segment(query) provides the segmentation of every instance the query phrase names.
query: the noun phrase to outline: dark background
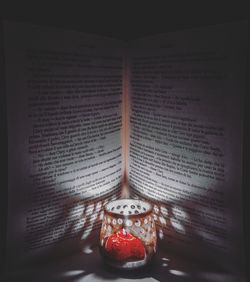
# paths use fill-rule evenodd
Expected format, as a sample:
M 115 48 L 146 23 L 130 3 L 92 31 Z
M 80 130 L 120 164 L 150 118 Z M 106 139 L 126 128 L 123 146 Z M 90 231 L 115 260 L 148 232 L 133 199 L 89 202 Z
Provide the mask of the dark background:
M 76 30 L 87 33 L 112 37 L 123 40 L 129 40 L 145 36 L 191 28 L 237 21 L 242 20 L 248 20 L 248 14 L 249 10 L 246 3 L 237 1 L 233 3 L 229 3 L 225 1 L 212 1 L 208 2 L 200 1 L 196 3 L 189 1 L 178 2 L 160 1 L 113 1 L 95 1 L 87 2 L 83 0 L 79 1 L 51 1 L 9 1 L 4 2 L 0 0 L 0 20 L 5 20 L 35 24 L 54 27 L 59 27 Z M 243 186 L 244 220 L 245 243 L 246 249 L 249 245 L 249 240 L 250 234 L 247 230 L 249 209 L 249 165 L 249 115 L 247 112 L 249 108 L 248 81 L 245 99 L 244 140 L 243 149 Z M 7 203 L 6 199 L 7 189 L 3 189 L 7 186 L 7 166 L 5 165 L 2 171 L 3 186 L 0 191 L 1 201 L 1 230 L 4 230 L 6 216 L 5 212 Z M 4 99 L 1 92 L 1 119 L 1 136 L 7 136 L 6 122 L 5 117 Z M 1 163 L 7 164 L 7 137 L 2 139 L 6 146 L 1 147 L 1 154 L 2 158 Z M 246 250 L 246 258 L 249 263 L 249 256 Z M 5 92 L 2 85 L 0 91 Z M 0 82 L 3 83 L 3 75 Z M 2 35 L 0 41 L 2 46 Z M 1 231 L 1 235 L 5 234 Z
M 206 3 L 205 1 L 197 1 L 197 3 L 190 1 L 145 1 L 94 1 L 88 2 L 84 0 L 80 1 L 55 1 L 23 1 L 25 0 L 15 1 L 0 1 L 0 15 L 2 19 L 59 27 L 108 36 L 126 40 L 154 34 L 200 26 L 208 25 L 247 19 L 248 13 L 247 5 L 240 4 L 236 1 L 232 4 L 222 1 L 210 1 Z

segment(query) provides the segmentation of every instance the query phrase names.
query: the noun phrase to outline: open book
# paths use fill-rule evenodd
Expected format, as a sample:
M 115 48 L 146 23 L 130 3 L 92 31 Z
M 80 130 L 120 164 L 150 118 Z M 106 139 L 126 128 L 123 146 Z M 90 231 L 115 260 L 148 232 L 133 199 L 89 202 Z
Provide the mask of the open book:
M 45 254 L 79 249 L 83 241 L 100 227 L 103 206 L 109 201 L 121 197 L 145 198 L 153 203 L 160 242 L 164 247 L 224 264 L 229 267 L 240 268 L 242 256 L 242 183 L 243 105 L 246 88 L 246 58 L 247 26 L 244 22 L 221 25 L 165 34 L 124 43 L 113 39 L 89 35 L 60 29 L 5 22 L 3 26 L 5 89 L 8 135 L 8 186 L 7 261 L 10 266 Z

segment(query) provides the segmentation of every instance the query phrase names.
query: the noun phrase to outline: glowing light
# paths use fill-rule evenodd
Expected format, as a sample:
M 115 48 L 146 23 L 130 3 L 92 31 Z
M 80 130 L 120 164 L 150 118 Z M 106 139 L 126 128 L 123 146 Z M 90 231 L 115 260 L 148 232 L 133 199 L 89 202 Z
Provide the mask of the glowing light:
M 81 237 L 81 240 L 85 240 L 90 234 L 93 228 L 93 224 L 89 226 L 89 229 L 86 229 Z
M 87 216 L 88 215 L 93 213 L 94 208 L 94 204 L 90 204 L 87 208 L 86 211 Z
M 95 221 L 96 221 L 97 217 L 97 214 L 95 213 L 90 216 L 90 221 L 91 223 Z
M 160 239 L 162 240 L 164 238 L 164 234 L 161 228 L 158 233 Z
M 107 199 L 105 199 L 103 205 L 104 206 L 110 201 Z
M 67 271 L 61 276 L 66 277 L 70 277 L 82 274 L 86 271 L 83 270 L 69 270 L 71 271 Z
M 167 222 L 165 218 L 161 216 L 160 215 L 159 220 L 162 225 L 166 225 Z
M 103 220 L 104 214 L 103 210 L 100 214 L 99 219 L 102 220 Z
M 102 204 L 100 200 L 96 205 L 96 212 L 99 212 L 101 210 Z
M 187 276 L 187 273 L 184 272 L 179 270 L 170 269 L 169 272 L 174 275 L 179 276 Z
M 86 217 L 82 217 L 84 218 L 79 219 L 79 221 L 78 221 L 74 224 L 73 231 L 76 232 L 80 230 L 84 227 L 86 221 Z
M 132 226 L 133 222 L 130 220 L 126 220 L 125 223 L 126 226 Z
M 173 218 L 170 219 L 172 225 L 177 232 L 184 234 L 186 233 L 184 226 L 180 223 L 180 221 Z
M 158 219 L 157 215 L 155 214 L 153 214 L 154 220 L 157 221 Z
M 155 204 L 154 206 L 154 211 L 157 215 L 159 213 L 159 209 Z
M 189 219 L 189 215 L 182 209 L 179 207 L 176 206 L 172 208 L 172 211 L 175 218 L 180 219 Z
M 88 254 L 93 253 L 93 251 L 90 245 L 86 245 L 86 247 L 85 245 L 82 251 L 83 253 Z

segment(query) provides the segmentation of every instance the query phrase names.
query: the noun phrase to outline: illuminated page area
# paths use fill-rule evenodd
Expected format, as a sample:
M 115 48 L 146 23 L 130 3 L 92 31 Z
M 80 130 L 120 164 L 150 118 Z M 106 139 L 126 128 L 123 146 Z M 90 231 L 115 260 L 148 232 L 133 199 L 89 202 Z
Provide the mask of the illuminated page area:
M 168 34 L 133 42 L 130 61 L 131 79 L 130 89 L 131 97 L 129 159 L 129 181 L 131 192 L 134 196 L 147 197 L 155 202 L 155 216 L 159 229 L 159 238 L 164 240 L 166 247 L 178 250 L 190 250 L 189 254 L 199 253 L 201 259 L 220 260 L 227 265 L 226 257 L 233 262 L 235 268 L 240 261 L 242 236 L 241 184 L 242 170 L 243 96 L 245 92 L 246 29 L 244 23 L 224 25 Z
M 111 197 L 115 198 L 120 194 L 122 170 L 121 127 L 122 69 L 121 43 L 116 41 L 103 38 L 87 36 L 77 32 L 11 23 L 5 23 L 6 86 L 7 90 L 9 175 L 8 176 L 9 187 L 8 230 L 8 248 L 9 262 L 15 257 L 24 259 L 26 255 L 43 251 L 49 251 L 57 246 L 57 250 L 65 251 L 68 241 L 71 250 L 78 248 L 81 240 L 86 239 L 92 230 L 99 226 L 102 205 Z

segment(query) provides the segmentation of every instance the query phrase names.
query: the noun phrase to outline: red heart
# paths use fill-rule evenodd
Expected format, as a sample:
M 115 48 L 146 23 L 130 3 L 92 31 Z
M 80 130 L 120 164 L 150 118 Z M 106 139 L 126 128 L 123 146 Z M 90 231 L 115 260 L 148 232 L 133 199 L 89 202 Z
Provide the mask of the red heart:
M 105 245 L 105 249 L 108 255 L 113 259 L 117 261 L 124 261 L 136 259 L 143 259 L 145 256 L 145 249 L 140 239 L 139 239 L 123 229 L 122 230 L 109 236 L 107 240 Z

